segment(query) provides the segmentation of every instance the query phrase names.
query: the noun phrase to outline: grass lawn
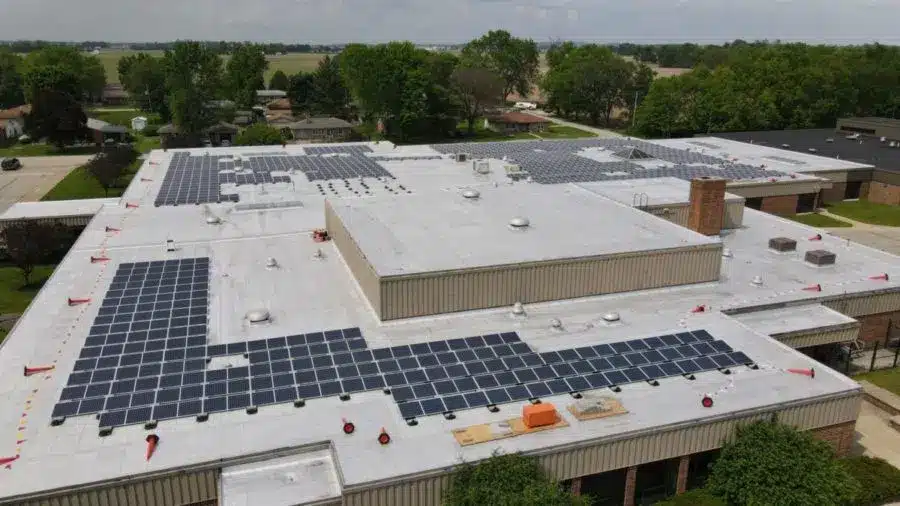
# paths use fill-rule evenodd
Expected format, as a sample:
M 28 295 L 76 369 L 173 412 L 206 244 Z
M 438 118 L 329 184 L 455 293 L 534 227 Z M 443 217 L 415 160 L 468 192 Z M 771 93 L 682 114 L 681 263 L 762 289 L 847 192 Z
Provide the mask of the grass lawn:
M 21 272 L 17 267 L 9 266 L 0 267 L 0 313 L 4 314 L 11 313 L 22 313 L 52 273 L 55 266 L 51 265 L 36 266 L 31 276 L 31 282 L 28 286 L 24 286 L 24 282 Z
M 832 213 L 857 221 L 876 225 L 893 226 L 900 226 L 900 207 L 883 204 L 874 203 L 865 200 L 847 201 L 826 205 L 827 210 Z
M 854 380 L 859 381 L 864 380 L 890 391 L 900 396 L 900 368 L 893 368 L 874 371 L 859 375 L 853 376 Z
M 121 195 L 130 180 L 132 175 L 124 177 L 120 188 L 110 188 L 108 196 L 104 191 L 103 187 L 93 177 L 84 166 L 76 168 L 71 172 L 47 193 L 41 200 L 44 201 L 117 197 Z
M 319 62 L 325 55 L 316 53 L 290 53 L 286 55 L 268 55 L 269 67 L 265 75 L 266 84 L 276 70 L 281 70 L 289 75 L 295 74 L 300 71 L 309 72 L 314 71 Z M 105 68 L 107 83 L 118 83 L 118 62 L 123 56 L 134 55 L 139 51 L 103 51 L 97 57 Z M 154 56 L 163 57 L 163 51 L 144 51 Z M 228 56 L 223 56 L 223 65 L 227 62 Z
M 853 225 L 821 214 L 811 213 L 802 214 L 791 217 L 792 220 L 809 226 L 826 228 L 829 227 L 851 227 Z
M 4 148 L 0 148 L 0 157 L 17 157 L 40 156 L 59 156 L 76 155 L 93 154 L 97 152 L 96 146 L 83 146 L 67 148 L 63 150 L 59 150 L 54 146 L 43 143 L 33 143 L 31 144 L 18 144 Z
M 141 153 L 148 153 L 152 150 L 157 149 L 161 149 L 161 138 L 157 136 L 152 137 L 148 137 L 137 134 L 135 138 L 134 148 Z
M 551 124 L 545 132 L 538 133 L 539 136 L 546 139 L 560 139 L 583 138 L 596 137 L 596 135 L 590 132 L 573 127 L 555 124 Z

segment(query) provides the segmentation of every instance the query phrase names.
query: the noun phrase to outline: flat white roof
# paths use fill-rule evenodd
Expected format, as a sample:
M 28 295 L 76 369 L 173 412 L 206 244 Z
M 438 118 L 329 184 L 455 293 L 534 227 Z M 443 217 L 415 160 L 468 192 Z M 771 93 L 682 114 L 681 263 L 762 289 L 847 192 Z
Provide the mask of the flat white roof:
M 717 244 L 719 240 L 707 237 L 573 185 L 521 186 L 514 187 L 482 188 L 478 199 L 467 198 L 460 192 L 438 192 L 399 198 L 356 199 L 332 203 L 333 208 L 356 243 L 379 275 L 386 276 L 614 254 L 624 252 L 657 250 Z M 510 223 L 517 218 L 527 220 L 527 226 L 517 228 Z
M 0 221 L 5 221 L 25 219 L 57 218 L 77 216 L 93 216 L 105 206 L 118 204 L 119 198 L 103 198 L 101 199 L 88 199 L 55 201 L 23 202 L 15 203 L 0 216 Z
M 670 177 L 659 178 L 637 179 L 582 183 L 577 183 L 578 186 L 613 200 L 629 206 L 651 206 L 685 204 L 689 203 L 690 197 L 690 182 L 681 179 Z M 744 197 L 726 192 L 725 197 L 726 202 L 744 202 Z
M 800 306 L 792 306 L 733 315 L 734 319 L 748 326 L 758 332 L 770 336 L 795 332 L 810 331 L 817 329 L 847 325 L 856 323 L 856 320 L 831 309 L 820 304 L 811 304 Z
M 232 466 L 223 469 L 221 479 L 221 495 L 219 504 L 223 506 L 290 506 L 338 499 L 341 495 L 341 488 L 330 448 L 301 451 L 291 455 L 255 463 Z
M 474 215 L 486 220 L 498 215 L 496 229 L 478 255 L 499 254 L 516 235 L 505 227 L 522 200 L 542 209 L 527 213 L 534 231 L 542 234 L 548 219 L 564 223 L 548 236 L 561 244 L 533 244 L 540 254 L 578 254 L 578 240 L 594 241 L 600 236 L 574 227 L 610 227 L 623 237 L 611 247 L 625 248 L 641 234 L 666 243 L 695 240 L 696 234 L 573 186 L 515 183 L 510 189 L 500 161 L 491 161 L 489 174 L 474 174 L 471 165 L 440 159 L 381 162 L 396 177 L 379 187 L 367 179 L 373 195 L 361 197 L 341 188 L 325 196 L 299 172 L 287 183 L 241 186 L 241 203 L 153 207 L 173 152 L 153 151 L 118 204 L 104 205 L 0 347 L 0 428 L 0 456 L 21 455 L 5 473 L 0 498 L 15 503 L 20 496 L 295 447 L 328 446 L 340 488 L 434 470 L 489 456 L 494 450 L 533 451 L 651 432 L 662 425 L 688 424 L 745 410 L 763 409 L 858 393 L 855 382 L 819 365 L 815 381 L 779 372 L 783 368 L 812 366 L 815 362 L 719 311 L 765 309 L 784 303 L 816 306 L 827 298 L 900 290 L 900 277 L 883 282 L 869 277 L 898 270 L 898 257 L 827 235 L 822 231 L 747 208 L 742 228 L 724 233 L 720 240 L 733 255 L 724 258 L 719 282 L 528 305 L 525 318 L 511 318 L 508 307 L 381 323 L 370 310 L 333 243 L 312 243 L 309 232 L 324 225 L 324 201 L 386 207 L 396 222 L 403 207 L 431 217 L 412 216 L 432 226 L 449 242 L 470 217 L 458 216 L 463 205 L 497 205 L 500 211 Z M 406 426 L 393 399 L 377 390 L 352 395 L 349 402 L 330 397 L 309 400 L 302 409 L 288 403 L 261 407 L 255 416 L 241 410 L 213 414 L 201 424 L 192 417 L 161 421 L 156 431 L 162 442 L 150 462 L 144 461 L 145 432 L 141 425 L 118 427 L 108 437 L 98 437 L 98 420 L 93 416 L 69 417 L 62 426 L 50 427 L 49 420 L 120 263 L 199 257 L 210 258 L 207 344 L 224 344 L 359 326 L 369 349 L 511 331 L 538 353 L 703 328 L 759 363 L 761 370 L 742 369 L 727 377 L 716 371 L 698 374 L 696 381 L 664 377 L 657 388 L 645 383 L 626 384 L 616 396 L 630 413 L 612 419 L 578 423 L 565 410 L 569 396 L 549 396 L 571 425 L 567 428 L 461 448 L 449 432 L 454 428 L 504 420 L 518 414 L 519 405 L 502 405 L 499 414 L 478 408 L 462 411 L 450 422 L 439 415 L 420 418 L 418 427 Z M 270 474 L 249 465 L 245 482 L 231 489 L 251 499 Z M 370 145 L 375 154 L 437 155 L 430 147 L 397 147 L 382 143 Z M 838 255 L 834 266 L 814 267 L 803 263 L 804 252 L 824 248 Z M 797 253 L 779 254 L 767 250 L 769 237 L 787 236 L 798 240 Z M 699 397 L 732 381 L 735 387 L 710 409 L 700 407 Z M 243 318 L 249 310 L 263 307 L 273 316 L 268 324 L 250 327 Z M 281 147 L 226 150 L 198 150 L 194 153 L 285 152 Z M 22 368 L 56 363 L 53 373 L 23 377 Z M 462 202 L 459 192 L 466 187 L 482 190 L 481 202 Z M 310 485 L 310 495 L 333 494 L 331 481 Z M 433 236 L 399 224 L 397 233 L 433 241 Z M 382 426 L 394 440 L 383 448 L 374 440 Z M 613 311 L 622 315 L 619 324 L 605 325 L 599 316 Z M 343 417 L 357 424 L 353 437 L 340 432 Z M 444 262 L 457 262 L 434 246 L 422 245 Z M 68 297 L 92 299 L 88 304 L 69 307 Z M 276 208 L 247 208 L 246 204 L 284 203 Z M 691 308 L 705 303 L 711 311 L 693 315 Z M 816 326 L 823 312 L 816 308 L 808 325 Z M 594 217 L 612 211 L 617 224 Z M 384 185 L 398 190 L 401 184 L 413 193 L 386 191 Z M 109 262 L 89 262 L 101 251 Z M 279 268 L 266 268 L 268 257 L 276 258 Z M 764 278 L 761 287 L 750 282 L 756 274 Z M 174 240 L 175 251 L 166 251 L 166 239 Z M 302 153 L 303 147 L 288 146 L 287 152 Z M 821 292 L 802 289 L 820 283 Z M 550 327 L 553 318 L 561 321 L 560 329 Z M 583 216 L 567 217 L 566 209 Z M 820 232 L 822 241 L 808 240 Z M 624 223 L 642 230 L 635 234 Z M 210 214 L 220 222 L 208 224 Z

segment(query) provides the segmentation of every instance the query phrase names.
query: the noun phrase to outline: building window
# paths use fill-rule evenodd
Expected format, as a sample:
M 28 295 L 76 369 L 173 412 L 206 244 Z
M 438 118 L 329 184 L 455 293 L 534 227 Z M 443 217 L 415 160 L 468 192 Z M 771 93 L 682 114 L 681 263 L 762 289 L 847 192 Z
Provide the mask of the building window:
M 798 195 L 798 199 L 796 213 L 806 213 L 815 211 L 815 206 L 817 194 L 815 193 L 811 193 L 809 194 L 804 194 Z
M 859 199 L 861 194 L 862 183 L 860 180 L 855 182 L 847 182 L 844 197 L 845 200 L 850 199 Z
M 860 127 L 856 127 L 845 125 L 841 125 L 840 130 L 848 132 L 855 132 L 870 135 L 875 135 L 876 131 L 875 129 L 866 128 Z

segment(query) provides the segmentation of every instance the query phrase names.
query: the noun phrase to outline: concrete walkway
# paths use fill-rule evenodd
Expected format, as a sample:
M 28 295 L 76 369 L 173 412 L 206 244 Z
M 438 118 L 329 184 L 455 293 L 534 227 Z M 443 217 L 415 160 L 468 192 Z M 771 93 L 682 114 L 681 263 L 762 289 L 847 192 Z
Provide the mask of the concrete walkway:
M 840 237 L 891 253 L 900 255 L 900 227 L 894 227 L 868 224 L 860 222 L 841 216 L 833 214 L 821 208 L 818 212 L 824 216 L 840 221 L 851 224 L 852 227 L 825 228 L 831 234 Z
M 0 172 L 0 214 L 15 203 L 29 201 L 38 201 L 73 169 L 86 163 L 91 159 L 90 155 L 19 157 L 23 165 L 22 169 L 14 171 L 6 171 Z
M 622 135 L 616 132 L 576 123 L 564 120 L 550 114 L 550 113 L 540 110 L 529 111 L 529 113 L 543 117 L 554 123 L 562 126 L 566 126 L 579 129 L 593 133 L 598 137 L 607 138 L 622 137 Z

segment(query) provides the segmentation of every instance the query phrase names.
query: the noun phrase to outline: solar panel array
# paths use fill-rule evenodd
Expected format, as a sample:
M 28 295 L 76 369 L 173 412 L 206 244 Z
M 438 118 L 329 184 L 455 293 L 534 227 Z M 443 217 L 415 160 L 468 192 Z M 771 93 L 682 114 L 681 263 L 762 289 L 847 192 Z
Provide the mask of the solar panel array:
M 667 177 L 674 177 L 687 180 L 703 176 L 716 176 L 734 180 L 742 180 L 784 176 L 784 173 L 744 164 L 739 164 L 697 152 L 667 147 L 635 139 L 614 138 L 553 141 L 535 141 L 445 144 L 433 145 L 433 149 L 445 154 L 468 153 L 475 157 L 501 159 L 520 165 L 535 182 L 546 184 Z M 640 156 L 640 160 L 656 159 L 666 163 L 662 167 L 652 166 L 646 167 L 626 160 L 611 162 L 598 161 L 577 154 L 586 148 L 603 148 L 621 153 L 623 158 L 637 150 L 650 157 Z
M 239 166 L 231 155 L 209 155 L 193 156 L 185 152 L 174 154 L 155 201 L 155 206 L 167 206 L 223 202 L 239 202 L 239 197 L 236 193 L 222 194 L 222 184 L 253 185 L 291 182 L 290 171 L 301 170 L 309 181 L 316 181 L 357 178 L 395 178 L 392 174 L 379 165 L 375 160 L 364 155 L 371 150 L 366 146 L 353 145 L 310 148 L 304 148 L 307 152 L 312 151 L 314 156 L 289 156 L 282 154 L 273 154 L 252 156 L 244 154 Z M 285 174 L 272 175 L 281 171 Z
M 105 428 L 242 409 L 252 407 L 375 390 L 389 391 L 404 419 L 485 406 L 744 365 L 751 359 L 703 330 L 540 353 L 535 352 L 513 332 L 371 349 L 357 327 L 227 344 L 207 344 L 209 264 L 208 258 L 120 264 L 52 415 L 56 419 L 99 413 L 99 427 Z M 208 368 L 212 357 L 245 356 L 250 365 L 216 369 Z

